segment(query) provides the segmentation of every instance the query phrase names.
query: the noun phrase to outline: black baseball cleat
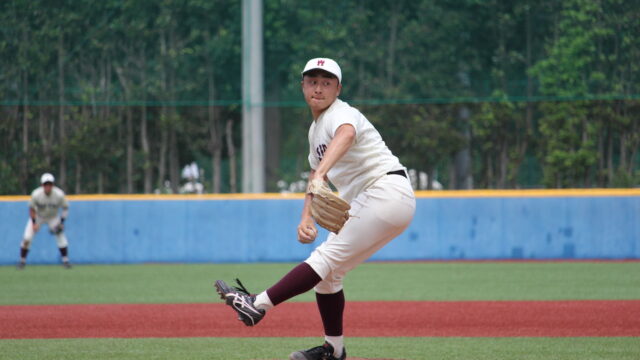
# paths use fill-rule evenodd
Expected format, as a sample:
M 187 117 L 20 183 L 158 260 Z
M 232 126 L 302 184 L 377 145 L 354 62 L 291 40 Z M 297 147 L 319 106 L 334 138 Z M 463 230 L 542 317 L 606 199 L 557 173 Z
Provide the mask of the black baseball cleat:
M 65 261 L 64 263 L 63 261 L 63 267 L 66 269 L 71 269 L 72 267 L 71 263 L 69 261 Z
M 240 287 L 231 287 L 221 280 L 217 280 L 215 283 L 216 290 L 223 300 L 237 312 L 239 320 L 243 322 L 247 326 L 255 326 L 265 315 L 265 311 L 254 306 L 255 296 L 251 295 L 238 279 L 235 279 Z
M 318 346 L 307 350 L 293 352 L 289 357 L 290 360 L 346 360 L 346 351 L 343 347 L 342 355 L 337 359 L 333 354 L 334 350 L 333 346 L 326 341 L 322 346 Z
M 23 261 L 19 261 L 16 266 L 17 269 L 19 270 L 23 270 L 25 268 L 26 264 L 27 263 Z

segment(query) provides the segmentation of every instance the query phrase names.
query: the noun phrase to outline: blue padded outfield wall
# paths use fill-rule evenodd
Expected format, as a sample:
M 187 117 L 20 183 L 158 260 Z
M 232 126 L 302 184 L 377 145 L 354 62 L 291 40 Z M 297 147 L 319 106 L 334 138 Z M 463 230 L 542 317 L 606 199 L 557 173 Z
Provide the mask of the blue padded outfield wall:
M 640 190 L 601 191 L 461 191 L 419 193 L 415 219 L 407 230 L 374 256 L 373 260 L 528 259 L 640 259 Z M 70 214 L 66 224 L 71 261 L 75 263 L 213 262 L 278 262 L 303 260 L 320 241 L 310 245 L 302 245 L 296 241 L 296 229 L 303 202 L 301 196 L 281 197 L 276 195 L 247 197 L 152 196 L 70 196 Z M 19 256 L 19 244 L 28 218 L 27 197 L 0 197 L 0 264 L 15 264 Z M 44 226 L 34 239 L 28 261 L 32 264 L 54 264 L 60 261 L 54 238 Z M 323 229 L 318 240 L 323 240 L 327 233 Z

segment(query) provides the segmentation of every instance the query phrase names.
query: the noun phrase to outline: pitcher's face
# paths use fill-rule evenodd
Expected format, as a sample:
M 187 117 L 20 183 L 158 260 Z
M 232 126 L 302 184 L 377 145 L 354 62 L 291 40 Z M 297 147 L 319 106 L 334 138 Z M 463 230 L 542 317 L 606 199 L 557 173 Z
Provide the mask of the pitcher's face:
M 304 76 L 302 82 L 302 89 L 306 103 L 307 103 L 311 110 L 315 119 L 334 102 L 340 93 L 341 89 L 341 85 L 336 78 L 323 71 L 317 71 Z

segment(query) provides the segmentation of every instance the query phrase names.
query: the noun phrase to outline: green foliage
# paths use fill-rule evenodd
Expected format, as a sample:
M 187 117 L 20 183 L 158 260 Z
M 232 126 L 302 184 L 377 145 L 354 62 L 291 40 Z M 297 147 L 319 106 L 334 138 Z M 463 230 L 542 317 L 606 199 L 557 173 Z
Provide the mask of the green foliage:
M 383 130 L 383 136 L 406 165 L 428 173 L 453 167 L 456 151 L 467 147 L 473 156 L 475 188 L 520 188 L 525 157 L 534 157 L 545 173 L 535 186 L 570 187 L 637 185 L 633 177 L 640 164 L 640 41 L 639 2 L 630 0 L 500 1 L 387 0 L 324 2 L 264 0 L 265 93 L 268 136 L 277 139 L 268 150 L 270 192 L 279 178 L 294 182 L 307 167 L 305 137 L 309 117 L 300 93 L 300 69 L 310 57 L 329 56 L 339 60 L 344 73 L 343 99 L 358 107 Z M 12 0 L 0 2 L 0 152 L 3 161 L 0 194 L 28 194 L 41 171 L 57 172 L 67 192 L 142 192 L 168 179 L 178 182 L 180 167 L 195 160 L 213 176 L 212 156 L 218 148 L 224 163 L 235 150 L 222 143 L 226 121 L 231 120 L 235 148 L 241 148 L 242 58 L 242 1 L 219 0 L 107 1 L 96 2 L 74 1 Z M 228 191 L 231 179 L 224 178 L 220 191 Z M 460 114 L 462 107 L 470 111 L 468 119 Z M 232 169 L 219 170 L 227 178 Z
M 612 94 L 624 87 L 637 89 L 637 81 L 633 86 L 624 77 L 630 63 L 620 68 L 626 61 L 620 61 L 627 56 L 620 51 L 621 43 L 635 42 L 623 28 L 638 28 L 638 22 L 627 18 L 628 11 L 620 1 L 596 2 L 585 0 L 563 1 L 558 17 L 557 33 L 547 47 L 548 55 L 539 61 L 530 71 L 540 79 L 540 89 L 543 94 L 568 97 L 580 97 L 592 94 Z M 625 137 L 624 133 L 614 129 L 625 127 L 635 139 L 639 128 L 624 126 L 628 121 L 623 115 L 627 110 L 625 105 L 613 107 L 610 112 L 596 104 L 577 101 L 545 103 L 541 107 L 540 130 L 542 138 L 540 154 L 544 161 L 544 184 L 549 187 L 573 187 L 590 186 L 594 177 L 594 166 L 607 155 L 597 147 L 598 143 L 613 142 L 615 137 Z M 601 138 L 605 129 L 609 132 L 607 140 Z M 622 156 L 626 156 L 627 148 L 621 148 Z M 625 163 L 624 169 L 633 169 L 635 165 L 628 168 Z M 633 6 L 638 10 L 638 3 Z M 607 164 L 612 171 L 612 164 Z M 635 143 L 632 148 L 638 149 Z M 615 186 L 611 177 L 611 185 Z
M 531 125 L 527 121 L 524 109 L 525 104 L 508 101 L 506 93 L 496 92 L 494 96 L 503 98 L 503 101 L 492 103 L 482 103 L 470 121 L 474 140 L 481 144 L 475 148 L 477 156 L 481 161 L 480 171 L 483 175 L 480 185 L 484 188 L 506 188 L 515 186 L 520 166 L 526 154 L 527 147 L 532 140 L 532 132 Z
M 461 110 L 457 105 L 440 106 L 396 107 L 394 112 L 383 112 L 380 122 L 381 129 L 387 136 L 392 149 L 399 148 L 404 150 L 401 157 L 402 163 L 411 168 L 424 169 L 429 174 L 435 174 L 438 167 L 445 163 L 444 159 L 448 159 L 467 145 L 463 132 L 460 128 L 458 114 Z M 400 130 L 389 134 L 389 128 Z
M 589 120 L 588 107 L 584 102 L 574 102 L 549 105 L 545 104 L 541 107 L 544 112 L 550 106 L 554 107 L 552 111 L 547 111 L 548 115 L 540 119 L 541 145 L 544 152 L 544 183 L 549 187 L 577 187 L 589 185 L 581 182 L 589 179 L 589 171 L 596 162 L 598 154 L 596 150 L 595 137 L 598 131 L 598 124 Z
M 0 163 L 0 183 L 4 184 L 0 190 L 0 194 L 5 195 L 12 194 L 19 191 L 19 186 L 18 179 L 15 175 L 17 171 L 10 166 L 12 165 L 3 159 Z
M 612 178 L 612 187 L 619 188 L 629 188 L 633 187 L 640 182 L 640 171 L 637 171 L 636 174 L 630 174 L 624 169 L 620 168 L 616 170 L 613 180 Z

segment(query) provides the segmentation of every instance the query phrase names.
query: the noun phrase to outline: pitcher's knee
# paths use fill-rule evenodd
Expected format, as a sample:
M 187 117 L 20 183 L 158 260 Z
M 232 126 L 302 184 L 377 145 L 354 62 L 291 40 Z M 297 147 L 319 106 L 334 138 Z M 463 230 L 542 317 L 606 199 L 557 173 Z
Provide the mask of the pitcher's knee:
M 328 280 L 323 280 L 314 287 L 314 291 L 317 293 L 324 294 L 333 294 L 338 292 L 343 289 L 343 285 L 342 281 Z

